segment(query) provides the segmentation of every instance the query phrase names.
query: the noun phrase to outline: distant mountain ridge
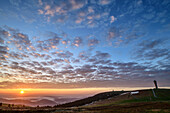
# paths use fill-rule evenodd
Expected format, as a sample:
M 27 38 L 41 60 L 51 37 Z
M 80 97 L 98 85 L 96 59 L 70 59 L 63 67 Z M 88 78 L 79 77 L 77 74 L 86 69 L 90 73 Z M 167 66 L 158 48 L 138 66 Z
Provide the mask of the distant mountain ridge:
M 54 98 L 53 100 L 45 98 L 39 99 L 41 98 L 37 99 L 14 99 L 14 98 L 12 99 L 8 98 L 10 99 L 4 98 L 0 98 L 0 102 L 8 104 L 18 104 L 30 106 L 35 106 L 33 107 L 38 106 L 56 106 L 54 105 L 70 102 L 76 100 L 78 99 L 76 98 Z
M 46 99 L 39 100 L 34 102 L 31 102 L 31 100 L 27 100 L 15 99 L 11 100 L 0 98 L 0 102 L 10 104 L 21 104 L 31 106 L 38 106 L 36 105 L 42 106 L 46 106 L 47 105 L 52 106 L 58 104 L 56 102 Z

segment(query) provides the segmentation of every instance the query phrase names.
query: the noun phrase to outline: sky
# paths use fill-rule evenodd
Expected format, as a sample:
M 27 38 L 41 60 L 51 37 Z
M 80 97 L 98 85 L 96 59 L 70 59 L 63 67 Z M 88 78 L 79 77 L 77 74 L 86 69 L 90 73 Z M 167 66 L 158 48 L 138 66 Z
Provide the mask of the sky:
M 0 89 L 15 89 L 19 88 L 46 89 L 61 89 L 88 88 L 92 88 L 129 87 L 153 87 L 153 80 L 157 80 L 160 87 L 170 87 L 170 12 L 170 0 L 0 0 Z

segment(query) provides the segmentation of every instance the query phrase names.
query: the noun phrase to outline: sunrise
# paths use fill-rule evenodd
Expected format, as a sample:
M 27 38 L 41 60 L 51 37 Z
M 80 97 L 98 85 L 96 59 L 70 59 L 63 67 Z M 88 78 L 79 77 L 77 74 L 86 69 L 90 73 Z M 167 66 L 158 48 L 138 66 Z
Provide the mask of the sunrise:
M 166 113 L 170 112 L 170 23 L 170 0 L 0 0 L 0 113 L 35 113 L 98 113 Z

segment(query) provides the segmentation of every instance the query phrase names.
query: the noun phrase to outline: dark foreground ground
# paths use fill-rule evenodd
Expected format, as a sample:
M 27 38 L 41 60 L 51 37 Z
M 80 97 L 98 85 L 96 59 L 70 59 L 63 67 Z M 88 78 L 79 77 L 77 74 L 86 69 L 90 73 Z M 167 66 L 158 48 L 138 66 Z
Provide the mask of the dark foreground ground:
M 103 106 L 97 107 L 77 108 L 65 108 L 51 109 L 41 109 L 37 110 L 33 109 L 27 110 L 4 110 L 0 111 L 0 113 L 170 113 L 170 103 L 164 102 L 141 102 L 139 103 L 128 104 L 120 105 L 115 105 Z
M 154 97 L 151 89 L 147 90 L 139 90 L 139 94 L 136 94 L 131 96 L 130 97 L 128 93 L 126 94 L 120 95 L 122 94 L 117 95 L 117 91 L 115 96 L 113 93 L 113 97 L 105 98 L 103 98 L 104 95 L 105 97 L 105 93 L 102 93 L 102 97 L 99 93 L 97 96 L 93 96 L 93 98 L 89 98 L 93 100 L 97 99 L 99 101 L 94 101 L 91 103 L 90 104 L 88 103 L 85 104 L 85 102 L 90 102 L 85 99 L 86 101 L 83 100 L 83 99 L 80 101 L 72 102 L 72 104 L 65 104 L 64 106 L 46 107 L 25 107 L 19 106 L 15 107 L 15 106 L 9 108 L 8 106 L 4 104 L 4 105 L 0 107 L 0 113 L 170 113 L 170 89 L 164 89 L 154 90 L 156 94 L 157 97 Z M 63 107 L 69 105 L 71 107 Z M 107 92 L 106 95 L 110 94 L 110 93 Z M 82 106 L 77 106 L 79 104 Z M 115 92 L 111 92 L 114 93 L 116 93 Z M 81 104 L 84 103 L 84 105 Z M 100 98 L 101 100 L 98 99 Z

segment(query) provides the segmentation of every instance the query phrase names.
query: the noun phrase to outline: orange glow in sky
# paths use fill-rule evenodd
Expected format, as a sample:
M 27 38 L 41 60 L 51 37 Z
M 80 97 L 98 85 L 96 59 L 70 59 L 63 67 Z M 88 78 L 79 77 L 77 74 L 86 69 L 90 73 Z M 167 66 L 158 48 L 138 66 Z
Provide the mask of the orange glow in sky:
M 24 90 L 22 90 L 21 89 L 20 94 L 24 94 Z
M 110 87 L 108 88 L 83 88 L 67 89 L 0 89 L 0 95 L 11 95 L 22 96 L 20 95 L 29 96 L 34 96 L 39 95 L 37 96 L 46 95 L 54 95 L 59 96 L 57 95 L 64 96 L 73 96 L 71 97 L 75 96 L 75 97 L 83 95 L 87 96 L 92 95 L 103 92 L 111 91 L 115 90 L 113 91 L 129 90 L 146 89 L 151 89 L 154 87 L 143 87 L 129 88 L 119 87 L 119 88 L 114 87 Z M 167 88 L 169 89 L 170 87 L 160 87 L 163 88 Z

